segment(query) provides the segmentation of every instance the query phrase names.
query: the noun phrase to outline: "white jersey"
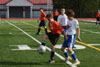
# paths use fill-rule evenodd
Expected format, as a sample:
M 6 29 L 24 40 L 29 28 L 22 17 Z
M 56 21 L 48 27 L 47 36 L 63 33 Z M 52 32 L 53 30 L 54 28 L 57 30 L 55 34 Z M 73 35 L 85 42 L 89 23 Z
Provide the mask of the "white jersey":
M 76 34 L 76 29 L 80 27 L 79 26 L 78 20 L 74 19 L 73 20 L 69 20 L 68 22 L 69 28 L 66 30 L 68 30 L 67 34 L 69 35 L 73 35 Z
M 62 15 L 59 15 L 57 21 L 61 26 L 66 26 L 67 24 L 68 18 L 66 14 Z

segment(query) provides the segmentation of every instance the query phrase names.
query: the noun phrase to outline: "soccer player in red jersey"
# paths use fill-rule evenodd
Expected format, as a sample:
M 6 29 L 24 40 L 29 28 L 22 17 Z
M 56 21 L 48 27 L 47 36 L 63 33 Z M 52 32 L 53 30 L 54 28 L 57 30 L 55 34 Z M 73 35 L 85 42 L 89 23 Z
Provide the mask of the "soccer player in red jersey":
M 39 35 L 41 28 L 42 27 L 44 27 L 46 33 L 47 33 L 46 22 L 45 23 L 46 17 L 46 15 L 44 11 L 43 12 L 43 8 L 40 8 L 41 13 L 40 17 L 40 21 L 41 21 L 39 25 L 38 32 L 37 31 L 36 35 Z
M 96 15 L 96 25 L 99 24 L 100 26 L 100 11 L 99 9 Z
M 56 9 L 54 13 L 53 12 L 54 19 L 56 22 L 59 15 L 59 13 L 57 9 Z
M 46 16 L 49 23 L 48 24 L 49 28 L 51 32 L 49 32 L 43 36 L 42 40 L 41 45 L 45 46 L 45 40 L 48 38 L 50 41 L 52 45 L 51 46 L 51 54 L 50 58 L 49 63 L 54 63 L 55 62 L 54 59 L 55 50 L 55 46 L 60 36 L 61 32 L 63 32 L 66 39 L 67 41 L 67 36 L 65 35 L 67 35 L 62 26 L 60 26 L 60 24 L 58 22 L 54 21 L 53 16 L 52 14 L 49 14 Z

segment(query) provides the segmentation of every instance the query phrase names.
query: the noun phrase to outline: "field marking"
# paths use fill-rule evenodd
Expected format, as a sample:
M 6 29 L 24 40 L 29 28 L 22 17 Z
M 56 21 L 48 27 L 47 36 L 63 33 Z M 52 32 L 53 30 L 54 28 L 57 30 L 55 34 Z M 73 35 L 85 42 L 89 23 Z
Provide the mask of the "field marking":
M 100 51 L 100 49 L 95 47 L 91 45 L 86 44 L 86 43 L 81 42 L 77 40 L 76 41 L 76 42 L 82 44 L 86 46 L 94 49 L 98 51 Z
M 10 49 L 15 51 L 18 50 L 38 50 L 35 48 L 31 48 L 27 45 L 8 45 L 11 47 L 18 47 L 18 49 Z
M 98 51 L 100 51 L 100 49 L 95 47 L 91 45 L 89 45 L 83 42 L 81 42 L 77 40 L 76 41 L 74 41 L 78 43 L 86 46 L 94 49 Z M 27 25 L 29 25 L 35 27 L 37 26 L 33 26 L 33 25 L 28 23 L 22 22 L 23 23 Z M 61 37 L 64 37 L 62 34 Z M 42 27 L 42 29 L 43 29 L 43 28 Z
M 26 32 L 17 26 L 7 21 L 6 20 L 7 23 L 16 28 L 25 34 L 33 40 L 35 41 L 39 44 L 41 44 L 41 42 L 37 40 L 37 39 L 30 35 Z M 62 60 L 66 59 L 65 58 L 56 52 L 55 53 L 56 57 L 57 56 Z M 69 64 L 71 67 L 78 67 L 74 65 L 69 61 L 65 63 Z M 47 50 L 51 51 L 51 49 L 46 46 Z
M 86 46 L 80 45 L 75 44 L 75 46 L 74 50 L 81 50 L 86 48 Z M 63 44 L 58 44 L 60 45 L 56 45 L 55 48 L 60 49 L 61 49 L 62 45 Z
M 96 32 L 84 29 L 81 29 L 81 30 L 90 32 L 91 33 L 100 34 L 100 32 Z

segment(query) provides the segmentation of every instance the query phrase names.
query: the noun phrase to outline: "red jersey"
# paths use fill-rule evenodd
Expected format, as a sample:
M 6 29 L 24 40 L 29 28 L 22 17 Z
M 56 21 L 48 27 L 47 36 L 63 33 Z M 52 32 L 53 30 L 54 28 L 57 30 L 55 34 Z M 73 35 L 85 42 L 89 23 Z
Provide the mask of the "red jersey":
M 97 12 L 96 17 L 100 17 L 100 13 L 98 13 Z
M 59 16 L 59 12 L 57 11 L 52 14 L 55 16 Z
M 62 30 L 65 30 L 63 28 L 58 22 L 54 21 L 51 25 L 51 23 L 48 23 L 49 28 L 51 32 L 51 33 L 56 34 L 56 33 L 61 34 Z
M 40 20 L 46 20 L 46 16 L 45 12 L 41 12 L 41 15 Z

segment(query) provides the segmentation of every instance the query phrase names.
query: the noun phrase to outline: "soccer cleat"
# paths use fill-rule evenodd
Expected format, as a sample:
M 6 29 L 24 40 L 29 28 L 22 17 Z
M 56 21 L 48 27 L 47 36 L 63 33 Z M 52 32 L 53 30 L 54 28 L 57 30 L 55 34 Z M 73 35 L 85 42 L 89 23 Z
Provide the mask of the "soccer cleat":
M 71 61 L 73 60 L 71 59 L 73 58 L 69 57 L 65 59 L 64 62 Z
M 55 60 L 49 60 L 50 65 L 51 64 L 55 63 Z
M 74 66 L 79 65 L 80 65 L 80 61 L 75 61 L 73 65 L 76 65 Z
M 36 33 L 36 35 L 39 35 L 39 33 Z

